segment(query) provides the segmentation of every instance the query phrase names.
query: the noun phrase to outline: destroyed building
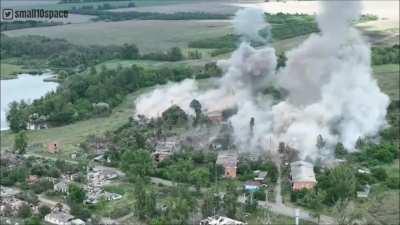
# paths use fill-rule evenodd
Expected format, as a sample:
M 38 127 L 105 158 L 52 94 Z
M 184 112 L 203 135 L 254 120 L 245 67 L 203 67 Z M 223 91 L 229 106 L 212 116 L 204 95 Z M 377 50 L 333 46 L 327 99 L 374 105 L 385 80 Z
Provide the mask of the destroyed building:
M 159 141 L 156 143 L 155 150 L 152 154 L 153 159 L 158 163 L 166 159 L 171 155 L 177 150 L 177 141 L 174 139 L 168 139 L 170 140 L 160 141 Z
M 238 157 L 237 153 L 231 152 L 220 152 L 217 157 L 216 165 L 221 165 L 224 169 L 224 177 L 229 178 L 235 178 L 237 173 L 237 169 Z
M 317 182 L 315 176 L 313 168 L 313 164 L 303 161 L 295 161 L 297 162 L 292 162 L 290 165 L 290 175 L 292 186 L 292 190 L 294 191 L 298 191 L 305 188 L 306 189 L 310 189 L 314 188 Z

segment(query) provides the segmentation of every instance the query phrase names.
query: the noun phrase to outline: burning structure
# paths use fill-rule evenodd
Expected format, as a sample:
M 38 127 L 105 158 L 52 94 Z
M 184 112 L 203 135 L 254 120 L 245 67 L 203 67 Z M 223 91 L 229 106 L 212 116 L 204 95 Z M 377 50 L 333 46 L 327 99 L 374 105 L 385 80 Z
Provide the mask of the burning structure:
M 249 43 L 253 41 L 268 43 L 268 39 L 260 36 L 260 30 L 268 31 L 269 26 L 264 20 L 264 12 L 256 9 L 244 9 L 238 12 L 233 22 L 235 32 L 243 37 L 242 42 L 228 60 L 220 60 L 217 64 L 225 74 L 216 81 L 214 86 L 208 90 L 200 89 L 195 81 L 190 79 L 174 84 L 170 83 L 137 99 L 137 113 L 150 117 L 157 117 L 159 113 L 169 107 L 171 102 L 179 106 L 188 113 L 193 113 L 189 106 L 191 100 L 197 99 L 212 116 L 215 120 L 220 119 L 220 115 L 214 116 L 213 106 L 219 106 L 220 99 L 231 98 L 237 108 L 237 113 L 228 119 L 233 128 L 235 145 L 240 149 L 256 149 L 266 141 L 268 136 L 279 142 L 289 143 L 296 152 L 299 160 L 315 161 L 320 158 L 322 163 L 328 158 L 333 156 L 334 146 L 340 141 L 348 151 L 356 151 L 356 142 L 359 138 L 374 137 L 386 124 L 385 118 L 389 101 L 389 97 L 382 93 L 372 75 L 370 48 L 357 30 L 352 27 L 352 22 L 358 19 L 361 13 L 361 1 L 346 2 L 340 1 L 321 1 L 322 13 L 316 17 L 321 33 L 312 34 L 302 44 L 286 53 L 287 65 L 277 70 L 277 58 L 274 49 L 268 45 L 255 49 Z M 272 100 L 262 92 L 267 86 L 286 91 L 287 95 L 277 102 Z M 321 149 L 316 146 L 316 138 L 322 136 L 325 143 Z M 254 122 L 251 132 L 249 132 L 249 122 L 252 117 Z

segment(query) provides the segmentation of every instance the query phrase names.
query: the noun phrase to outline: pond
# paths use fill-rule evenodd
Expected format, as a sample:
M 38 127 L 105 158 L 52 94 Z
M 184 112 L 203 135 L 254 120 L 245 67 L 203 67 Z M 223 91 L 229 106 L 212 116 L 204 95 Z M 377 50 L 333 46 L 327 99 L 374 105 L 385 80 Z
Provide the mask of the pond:
M 0 81 L 1 85 L 1 130 L 7 130 L 9 127 L 6 118 L 6 114 L 8 110 L 8 105 L 13 101 L 18 101 L 22 100 L 31 101 L 39 98 L 43 96 L 47 93 L 53 90 L 56 90 L 58 83 L 52 82 L 47 82 L 43 80 L 55 75 L 51 73 L 45 73 L 41 75 L 37 75 L 23 74 L 19 75 L 17 79 L 3 80 Z

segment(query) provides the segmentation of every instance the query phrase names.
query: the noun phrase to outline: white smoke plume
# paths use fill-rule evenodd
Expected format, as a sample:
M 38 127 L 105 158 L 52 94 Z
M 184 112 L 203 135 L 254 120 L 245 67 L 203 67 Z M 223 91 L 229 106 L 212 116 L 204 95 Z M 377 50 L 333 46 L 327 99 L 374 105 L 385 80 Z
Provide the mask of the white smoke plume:
M 195 81 L 187 80 L 177 84 L 169 84 L 139 98 L 136 103 L 137 113 L 152 117 L 158 116 L 172 104 L 177 104 L 187 112 L 192 113 L 189 104 L 192 99 L 198 99 L 207 112 L 226 108 L 235 104 L 239 112 L 230 118 L 234 131 L 236 143 L 242 151 L 251 151 L 259 147 L 269 150 L 267 142 L 285 142 L 299 151 L 301 158 L 317 159 L 322 154 L 316 147 L 317 136 L 321 134 L 327 144 L 324 151 L 330 152 L 337 142 L 342 142 L 348 150 L 353 151 L 358 138 L 376 135 L 386 124 L 385 119 L 389 98 L 381 92 L 371 74 L 370 57 L 370 47 L 350 24 L 360 16 L 361 1 L 340 2 L 322 1 L 322 12 L 317 19 L 321 33 L 311 35 L 304 43 L 287 53 L 287 65 L 279 71 L 275 70 L 277 61 L 274 49 L 268 46 L 256 50 L 244 41 L 228 60 L 222 60 L 217 63 L 224 70 L 224 75 L 217 83 L 217 87 L 206 91 L 199 89 Z M 237 12 L 234 22 L 236 31 L 252 40 L 258 38 L 258 31 L 265 27 L 264 17 L 258 11 L 251 15 L 251 10 Z M 273 84 L 288 91 L 288 98 L 275 105 L 268 97 L 259 93 L 263 88 Z M 251 137 L 249 123 L 252 116 L 255 120 L 255 127 Z
M 316 146 L 316 137 L 321 134 L 331 147 L 339 141 L 350 151 L 354 150 L 355 144 L 359 137 L 374 136 L 386 124 L 385 120 L 386 110 L 389 103 L 388 97 L 380 91 L 371 74 L 370 59 L 370 48 L 357 31 L 351 27 L 351 22 L 359 17 L 361 9 L 361 1 L 339 2 L 324 1 L 322 6 L 323 10 L 322 14 L 318 16 L 318 24 L 322 33 L 313 35 L 300 46 L 287 54 L 288 58 L 287 66 L 277 73 L 277 78 L 280 85 L 290 92 L 288 100 L 273 107 L 274 115 L 274 128 L 273 133 L 286 142 L 291 142 L 300 152 L 303 157 L 315 158 L 318 154 Z
M 237 11 L 233 20 L 233 25 L 235 33 L 242 36 L 247 41 L 251 41 L 266 42 L 266 39 L 260 35 L 260 31 L 270 26 L 266 23 L 264 13 L 261 9 L 253 8 L 245 8 Z

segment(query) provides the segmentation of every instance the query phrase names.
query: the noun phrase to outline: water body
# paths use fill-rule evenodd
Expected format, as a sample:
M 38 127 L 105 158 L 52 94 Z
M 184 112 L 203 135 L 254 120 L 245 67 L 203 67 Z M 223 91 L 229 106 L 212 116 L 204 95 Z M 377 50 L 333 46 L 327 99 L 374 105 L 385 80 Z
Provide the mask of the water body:
M 0 81 L 1 85 L 1 130 L 5 130 L 9 129 L 8 124 L 6 118 L 6 114 L 8 110 L 8 105 L 13 101 L 18 101 L 23 100 L 28 101 L 32 101 L 39 98 L 43 96 L 47 93 L 51 91 L 56 90 L 58 83 L 52 82 L 45 82 L 44 79 L 55 75 L 51 73 L 45 73 L 41 75 L 37 75 L 23 74 L 19 75 L 17 79 L 3 80 Z

